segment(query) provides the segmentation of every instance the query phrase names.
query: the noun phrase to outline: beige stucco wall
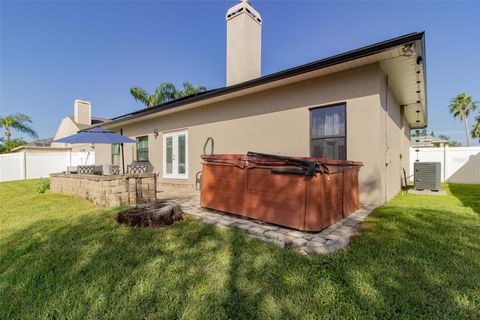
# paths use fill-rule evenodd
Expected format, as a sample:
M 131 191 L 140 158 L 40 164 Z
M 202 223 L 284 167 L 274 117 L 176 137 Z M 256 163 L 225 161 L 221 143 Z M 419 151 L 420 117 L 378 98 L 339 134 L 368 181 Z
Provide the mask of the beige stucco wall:
M 78 128 L 74 122 L 68 117 L 62 119 L 58 127 L 53 140 L 55 140 L 69 136 L 78 132 Z M 53 142 L 50 147 L 69 147 L 69 145 L 64 143 L 57 143 Z
M 309 144 L 310 108 L 345 102 L 347 115 L 347 159 L 358 160 L 364 163 L 360 173 L 360 190 L 362 203 L 381 204 L 386 198 L 399 191 L 399 170 L 400 156 L 392 156 L 392 164 L 388 170 L 385 169 L 385 130 L 389 131 L 390 151 L 398 155 L 402 147 L 399 121 L 402 117 L 398 105 L 390 97 L 388 118 L 383 104 L 384 75 L 376 64 L 367 66 L 300 82 L 236 98 L 127 125 L 112 127 L 113 130 L 123 129 L 125 135 L 133 137 L 149 134 L 149 158 L 151 163 L 160 174 L 159 182 L 168 183 L 172 180 L 162 178 L 163 132 L 175 130 L 188 129 L 189 161 L 189 179 L 185 181 L 172 181 L 193 186 L 196 172 L 201 171 L 201 161 L 200 156 L 207 137 L 213 137 L 215 141 L 215 153 L 244 153 L 248 151 L 255 151 L 296 156 L 306 156 L 310 155 Z M 96 163 L 111 163 L 111 147 L 98 145 L 96 149 Z M 135 145 L 125 145 L 125 164 L 130 163 L 134 159 Z M 155 140 L 152 134 L 155 128 L 161 133 Z
M 408 171 L 409 162 L 410 128 L 405 118 L 401 107 L 388 85 L 388 78 L 383 77 L 381 82 L 380 97 L 381 106 L 379 122 L 380 132 L 380 155 L 386 155 L 380 161 L 384 160 L 384 167 L 385 173 L 381 179 L 382 189 L 383 193 L 380 198 L 384 201 L 391 199 L 401 188 L 401 181 L 403 174 L 403 168 Z
M 79 129 L 72 119 L 68 117 L 62 119 L 58 127 L 53 140 L 55 140 L 69 136 L 77 133 Z M 58 143 L 52 142 L 51 145 L 52 148 L 71 148 L 72 151 L 77 152 L 83 152 L 94 151 L 94 146 L 87 144 L 72 144 L 74 145 L 63 143 Z

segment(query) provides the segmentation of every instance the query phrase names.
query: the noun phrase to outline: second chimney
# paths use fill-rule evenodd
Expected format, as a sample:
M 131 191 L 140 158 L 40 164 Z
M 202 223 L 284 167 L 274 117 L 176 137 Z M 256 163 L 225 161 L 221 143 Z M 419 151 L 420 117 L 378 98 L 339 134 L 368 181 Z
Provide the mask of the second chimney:
M 78 124 L 87 125 L 91 125 L 91 103 L 88 101 L 78 99 L 74 101 L 74 122 Z
M 228 10 L 226 15 L 227 27 L 227 66 L 226 70 L 227 86 L 232 85 L 257 78 L 261 76 L 261 38 L 262 20 L 260 14 L 252 7 L 248 1 L 243 0 L 239 3 Z

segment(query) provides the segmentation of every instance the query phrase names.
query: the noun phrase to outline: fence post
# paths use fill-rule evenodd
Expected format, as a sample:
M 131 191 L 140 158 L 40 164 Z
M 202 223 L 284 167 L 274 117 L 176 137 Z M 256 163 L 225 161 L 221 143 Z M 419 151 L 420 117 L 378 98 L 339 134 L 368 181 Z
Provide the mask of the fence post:
M 27 178 L 27 165 L 26 156 L 26 152 L 24 151 L 25 152 L 21 152 L 23 153 L 22 160 L 23 178 L 25 181 Z
M 446 143 L 444 146 L 444 169 L 443 167 L 444 182 L 448 181 L 447 180 L 447 172 L 449 172 L 449 170 L 447 170 L 448 165 L 449 153 L 449 147 Z

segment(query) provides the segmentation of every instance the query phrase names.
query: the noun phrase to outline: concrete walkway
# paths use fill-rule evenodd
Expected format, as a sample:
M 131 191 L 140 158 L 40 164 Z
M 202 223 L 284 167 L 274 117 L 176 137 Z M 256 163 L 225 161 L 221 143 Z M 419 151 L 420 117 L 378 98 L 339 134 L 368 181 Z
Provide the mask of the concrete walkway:
M 235 228 L 243 230 L 251 236 L 260 240 L 276 244 L 283 248 L 286 247 L 292 247 L 305 254 L 317 253 L 324 254 L 331 253 L 348 245 L 351 238 L 360 228 L 360 224 L 373 210 L 375 206 L 363 206 L 353 214 L 343 219 L 331 226 L 317 233 L 299 231 L 282 227 L 264 222 L 222 212 L 201 208 L 199 204 L 199 193 L 193 190 L 171 189 L 157 192 L 157 198 L 174 200 L 181 205 L 184 212 L 203 221 L 205 223 L 225 228 Z

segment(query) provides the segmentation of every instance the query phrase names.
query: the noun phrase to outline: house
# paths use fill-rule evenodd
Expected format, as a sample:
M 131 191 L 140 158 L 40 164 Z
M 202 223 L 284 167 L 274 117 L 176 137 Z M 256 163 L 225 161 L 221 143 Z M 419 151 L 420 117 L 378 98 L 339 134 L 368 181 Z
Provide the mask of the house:
M 31 142 L 27 143 L 27 146 L 36 147 L 50 147 L 53 140 L 53 137 L 48 138 L 38 139 Z
M 53 137 L 50 138 L 38 139 L 30 142 L 25 145 L 19 146 L 15 148 L 12 149 L 11 152 L 18 152 L 22 151 L 35 152 L 44 152 L 45 150 L 54 151 L 65 151 L 65 148 L 51 148 L 51 144 L 53 139 Z
M 65 137 L 75 134 L 79 131 L 94 125 L 99 125 L 106 121 L 107 119 L 100 118 L 91 116 L 91 103 L 88 101 L 78 99 L 74 101 L 74 115 L 72 116 L 63 118 L 60 123 L 56 131 L 53 141 Z M 73 145 L 62 143 L 52 142 L 50 146 L 52 148 L 67 148 L 73 151 L 91 151 L 94 147 L 91 145 Z
M 441 147 L 448 146 L 449 142 L 448 140 L 436 137 L 429 135 L 425 135 L 427 136 L 412 136 L 411 139 L 411 146 L 415 148 L 437 147 Z
M 89 101 L 76 99 L 74 102 L 74 115 L 62 119 L 57 129 L 54 137 L 36 140 L 22 146 L 17 147 L 11 150 L 11 152 L 15 152 L 26 151 L 36 153 L 48 152 L 46 153 L 72 151 L 77 152 L 89 152 L 94 150 L 94 145 L 78 144 L 73 145 L 62 143 L 52 142 L 52 141 L 75 134 L 79 131 L 94 125 L 99 125 L 108 120 L 106 119 L 91 116 L 91 104 Z
M 229 9 L 226 16 L 227 42 L 226 86 L 119 116 L 105 123 L 101 126 L 138 140 L 137 145 L 124 145 L 125 164 L 135 161 L 147 161 L 159 175 L 157 181 L 158 187 L 167 186 L 193 188 L 197 174 L 201 169 L 201 156 L 208 138 L 214 139 L 214 153 L 244 153 L 252 151 L 298 156 L 312 156 L 363 161 L 359 177 L 360 201 L 367 204 L 380 204 L 393 197 L 401 188 L 402 168 L 409 169 L 410 129 L 427 127 L 427 113 L 424 32 L 412 33 L 265 76 L 261 76 L 261 45 L 262 17 L 246 0 Z M 121 149 L 117 146 L 98 145 L 96 151 L 96 164 L 104 164 L 119 161 Z M 205 149 L 210 153 L 210 143 Z

